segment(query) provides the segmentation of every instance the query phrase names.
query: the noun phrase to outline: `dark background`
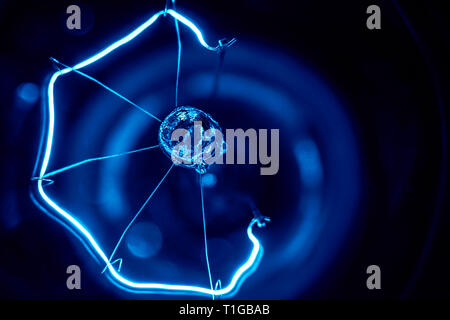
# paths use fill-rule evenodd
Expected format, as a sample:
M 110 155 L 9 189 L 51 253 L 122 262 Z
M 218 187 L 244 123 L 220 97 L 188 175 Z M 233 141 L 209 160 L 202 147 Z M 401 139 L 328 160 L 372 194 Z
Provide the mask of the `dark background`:
M 210 21 L 214 34 L 208 36 L 213 39 L 229 34 L 250 37 L 291 53 L 316 69 L 332 84 L 340 98 L 346 102 L 346 111 L 356 127 L 364 165 L 363 190 L 358 214 L 362 222 L 357 226 L 350 254 L 343 256 L 346 262 L 329 266 L 315 285 L 291 298 L 339 298 L 364 299 L 409 298 L 448 298 L 450 293 L 449 232 L 447 172 L 448 81 L 449 32 L 448 11 L 444 1 L 261 1 L 178 1 L 179 11 L 191 13 Z M 2 298 L 50 298 L 55 299 L 90 298 L 115 298 L 111 288 L 100 284 L 92 273 L 83 273 L 83 291 L 68 291 L 65 286 L 65 267 L 71 264 L 85 265 L 87 256 L 69 254 L 73 244 L 68 233 L 42 214 L 29 199 L 29 181 L 38 147 L 41 111 L 38 104 L 21 108 L 15 91 L 25 81 L 41 85 L 53 68 L 48 57 L 64 57 L 68 61 L 78 61 L 81 57 L 77 49 L 91 47 L 93 43 L 109 43 L 117 27 L 127 31 L 134 24 L 130 23 L 162 8 L 164 1 L 98 1 L 81 3 L 82 12 L 88 12 L 90 27 L 81 33 L 67 31 L 65 27 L 65 8 L 73 2 L 64 1 L 0 1 L 0 31 L 2 46 L 0 53 L 2 122 L 2 170 L 0 254 L 0 285 Z M 382 272 L 382 291 L 369 291 L 365 286 L 365 268 L 371 264 L 380 265 Z M 382 14 L 382 29 L 371 31 L 365 27 L 366 9 L 369 4 L 379 4 Z

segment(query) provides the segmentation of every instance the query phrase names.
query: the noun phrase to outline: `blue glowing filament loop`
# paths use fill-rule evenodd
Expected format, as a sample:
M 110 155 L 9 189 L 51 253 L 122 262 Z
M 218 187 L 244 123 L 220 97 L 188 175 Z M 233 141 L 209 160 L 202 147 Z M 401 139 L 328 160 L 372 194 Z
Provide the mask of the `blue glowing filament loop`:
M 46 138 L 46 142 L 45 151 L 38 179 L 37 180 L 38 191 L 44 201 L 66 220 L 73 227 L 82 234 L 95 251 L 105 263 L 113 279 L 130 291 L 143 291 L 165 293 L 194 294 L 219 296 L 232 295 L 236 293 L 240 285 L 245 278 L 257 268 L 262 257 L 263 249 L 259 241 L 254 235 L 252 230 L 255 223 L 261 228 L 263 222 L 257 217 L 253 218 L 247 228 L 247 235 L 253 245 L 252 251 L 246 262 L 241 265 L 233 275 L 229 284 L 225 287 L 216 284 L 215 289 L 189 285 L 180 285 L 157 283 L 134 282 L 120 275 L 93 236 L 83 224 L 48 197 L 43 188 L 47 169 L 49 162 L 53 142 L 55 118 L 54 111 L 54 86 L 56 81 L 60 76 L 85 67 L 101 59 L 118 48 L 134 39 L 150 26 L 162 15 L 168 14 L 172 16 L 175 20 L 180 22 L 193 31 L 201 45 L 208 50 L 213 51 L 219 51 L 235 42 L 235 38 L 229 41 L 224 43 L 220 41 L 216 47 L 212 47 L 206 43 L 201 32 L 196 25 L 187 18 L 172 9 L 167 9 L 158 12 L 128 35 L 122 38 L 91 57 L 79 63 L 72 67 L 67 67 L 54 73 L 50 79 L 48 86 L 48 109 L 49 113 L 48 132 Z

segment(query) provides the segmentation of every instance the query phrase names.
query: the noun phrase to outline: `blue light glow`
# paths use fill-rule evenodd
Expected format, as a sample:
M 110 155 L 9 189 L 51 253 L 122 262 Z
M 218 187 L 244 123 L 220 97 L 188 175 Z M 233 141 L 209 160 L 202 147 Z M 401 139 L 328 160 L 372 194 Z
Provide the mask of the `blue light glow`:
M 212 173 L 207 173 L 202 176 L 202 182 L 204 187 L 212 187 L 216 185 L 217 181 L 217 177 Z
M 134 256 L 141 258 L 147 258 L 156 254 L 160 249 L 162 245 L 162 235 L 160 230 L 156 224 L 149 222 L 142 222 L 133 226 L 130 231 L 127 237 L 126 241 L 127 247 Z
M 39 89 L 37 85 L 33 83 L 23 83 L 19 85 L 16 92 L 17 92 L 18 97 L 24 101 L 29 104 L 35 103 L 38 100 L 39 96 Z
M 99 158 L 92 158 L 59 170 L 58 172 L 51 172 L 46 174 L 52 150 L 55 122 L 54 86 L 58 78 L 73 71 L 88 77 L 77 70 L 85 67 L 101 59 L 118 48 L 134 39 L 150 26 L 162 15 L 167 13 L 193 31 L 201 45 L 211 51 L 219 51 L 223 47 L 231 45 L 235 40 L 213 47 L 206 43 L 201 32 L 190 20 L 170 8 L 169 10 L 157 13 L 129 34 L 87 59 L 71 67 L 67 67 L 54 73 L 49 80 L 47 93 L 48 105 L 48 122 L 46 126 L 45 146 L 37 184 L 39 194 L 45 202 L 60 216 L 63 224 L 67 225 L 83 239 L 94 253 L 106 266 L 113 283 L 131 292 L 141 292 L 172 294 L 196 294 L 208 296 L 231 296 L 235 294 L 244 280 L 258 267 L 263 253 L 263 249 L 259 241 L 253 234 L 253 227 L 258 219 L 253 219 L 247 227 L 247 235 L 253 246 L 248 258 L 234 273 L 229 284 L 223 288 L 221 281 L 217 282 L 215 288 L 205 288 L 200 286 L 180 284 L 171 284 L 147 282 L 135 282 L 120 275 L 121 259 L 117 270 L 114 266 L 114 262 L 109 263 L 113 257 L 114 251 L 109 259 L 91 232 L 84 225 L 61 206 L 52 200 L 44 191 L 46 176 L 52 175 L 90 161 L 98 160 Z

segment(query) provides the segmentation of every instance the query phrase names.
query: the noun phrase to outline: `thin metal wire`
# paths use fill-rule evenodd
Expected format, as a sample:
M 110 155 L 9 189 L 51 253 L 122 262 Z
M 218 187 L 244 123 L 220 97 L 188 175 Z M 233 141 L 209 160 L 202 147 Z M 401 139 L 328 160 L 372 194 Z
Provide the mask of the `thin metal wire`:
M 211 272 L 209 260 L 208 251 L 207 241 L 206 226 L 205 211 L 204 204 L 203 189 L 202 174 L 198 174 L 200 175 L 200 180 L 201 200 L 202 210 L 203 224 L 204 238 L 205 254 L 208 272 L 209 279 L 211 291 L 213 288 Z M 212 297 L 214 301 L 214 293 Z
M 171 165 L 171 166 L 163 177 L 151 193 L 144 203 L 140 208 L 136 214 L 124 230 L 115 247 L 109 259 L 108 260 L 108 264 L 107 264 L 102 272 L 103 273 L 107 268 L 110 264 L 116 252 L 126 233 L 137 218 L 141 213 L 160 186 L 162 183 L 166 178 L 174 166 L 174 164 Z

